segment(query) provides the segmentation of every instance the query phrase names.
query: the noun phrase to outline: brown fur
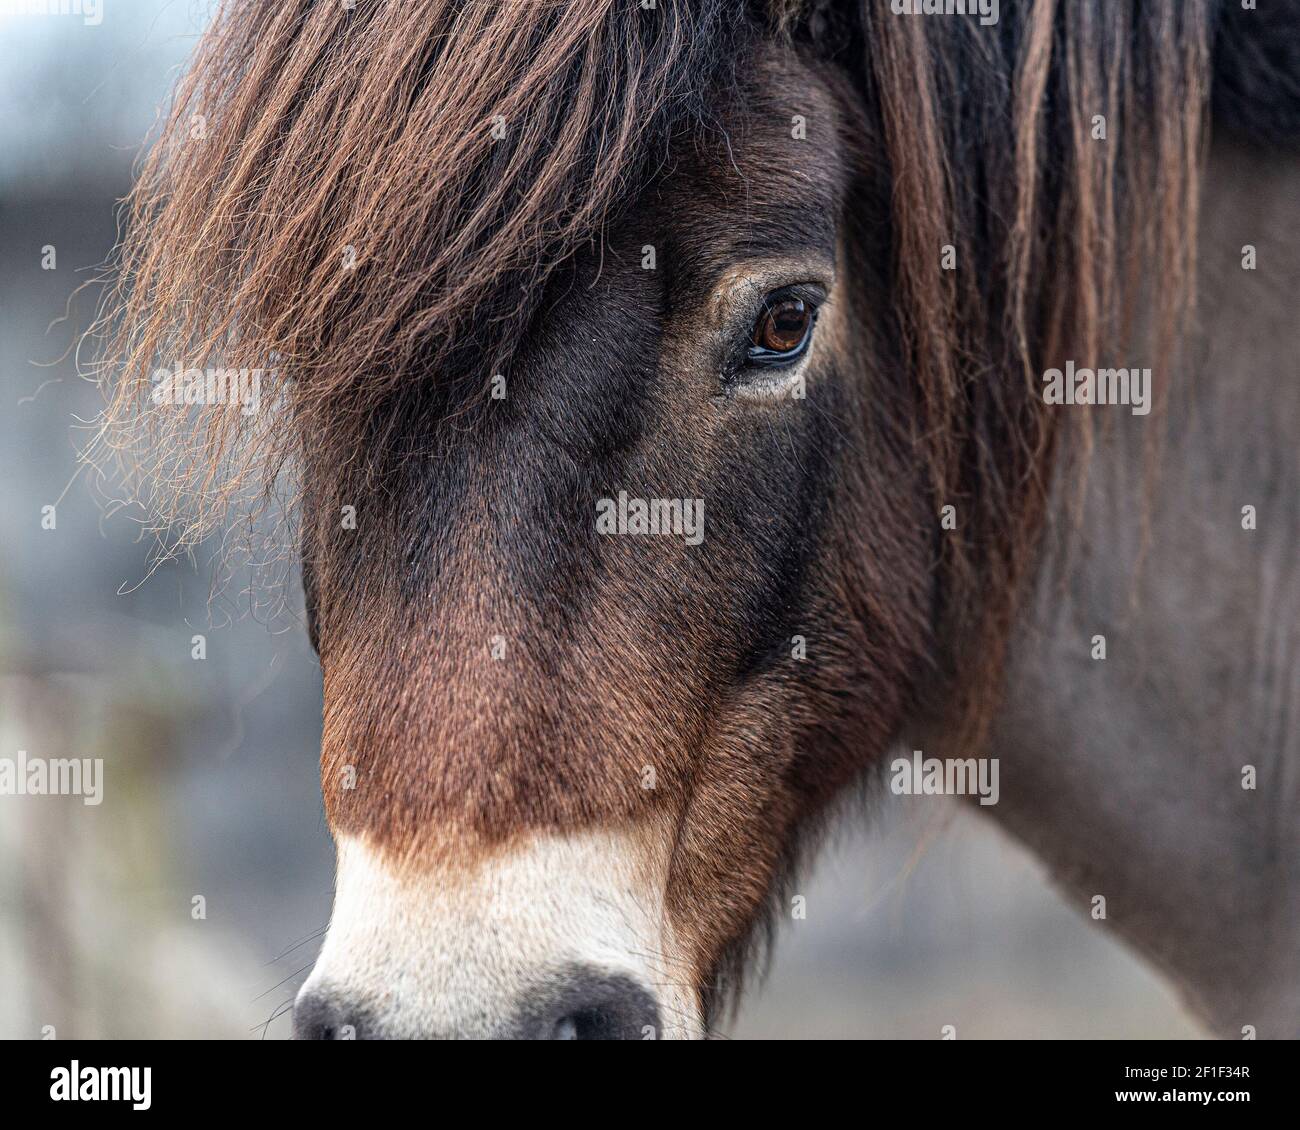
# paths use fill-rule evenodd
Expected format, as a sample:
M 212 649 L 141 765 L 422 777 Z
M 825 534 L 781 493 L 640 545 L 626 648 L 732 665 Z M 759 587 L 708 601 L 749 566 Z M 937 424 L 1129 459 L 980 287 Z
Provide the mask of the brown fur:
M 109 353 L 124 366 L 104 433 L 118 447 L 148 443 L 162 521 L 198 497 L 193 537 L 250 484 L 301 454 L 304 553 L 325 678 L 324 784 L 331 821 L 415 859 L 465 858 L 524 829 L 632 822 L 672 831 L 669 904 L 703 995 L 728 954 L 738 954 L 796 854 L 799 835 L 912 717 L 941 717 L 964 742 L 978 742 L 995 707 L 1008 629 L 1038 544 L 1049 477 L 1067 458 L 1085 466 L 1092 417 L 1044 406 L 1037 375 L 1068 356 L 1096 363 L 1150 320 L 1165 360 L 1188 299 L 1209 36 L 1204 3 L 1035 4 L 1013 35 L 947 20 L 893 19 L 886 4 L 867 4 L 862 22 L 788 4 L 748 29 L 715 4 L 661 4 L 659 15 L 603 0 L 541 5 L 363 3 L 352 13 L 332 4 L 231 5 L 213 26 L 133 195 Z M 802 416 L 766 422 L 717 400 L 698 321 L 716 281 L 737 261 L 800 253 L 832 260 L 837 274 L 812 373 L 820 390 Z M 197 432 L 135 409 L 153 363 L 276 356 L 285 375 L 283 410 L 249 429 L 232 413 L 206 413 Z M 633 485 L 662 496 L 706 496 L 713 525 L 701 554 L 672 541 L 598 540 L 589 528 L 591 499 Z M 656 243 L 672 266 L 655 277 L 636 268 L 642 245 Z M 508 373 L 511 395 L 497 406 L 482 392 L 492 372 Z M 789 662 L 793 633 L 807 635 L 815 663 Z M 356 537 L 339 533 L 338 507 L 360 508 Z M 811 122 L 805 149 L 789 136 L 792 112 Z M 189 139 L 192 114 L 208 116 L 207 141 Z M 1106 115 L 1108 141 L 1087 137 L 1093 114 Z M 958 530 L 939 530 L 938 511 L 955 505 Z M 488 120 L 503 113 L 508 139 L 493 143 Z M 339 269 L 346 245 L 357 248 L 357 270 Z M 490 658 L 492 636 L 507 640 L 507 660 Z M 360 788 L 340 788 L 344 767 L 358 770 Z M 554 521 L 564 537 L 522 536 Z M 959 269 L 940 268 L 950 243 Z

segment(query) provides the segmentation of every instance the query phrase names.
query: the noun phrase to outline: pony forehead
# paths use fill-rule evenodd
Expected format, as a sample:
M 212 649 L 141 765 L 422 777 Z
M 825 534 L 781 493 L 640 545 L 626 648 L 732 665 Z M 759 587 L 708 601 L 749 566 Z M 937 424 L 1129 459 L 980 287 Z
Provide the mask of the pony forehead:
M 757 31 L 722 0 L 643 6 L 607 0 L 495 4 L 438 0 L 420 4 L 223 4 L 205 34 L 126 204 L 126 232 L 98 328 L 113 396 L 104 421 L 108 447 L 142 451 L 159 438 L 156 415 L 144 424 L 149 374 L 160 366 L 262 368 L 272 356 L 288 384 L 287 409 L 250 424 L 213 414 L 196 436 L 173 429 L 159 449 L 187 448 L 141 474 L 157 484 L 149 507 L 160 527 L 185 528 L 191 541 L 218 526 L 230 501 L 249 496 L 247 480 L 294 458 L 301 436 L 372 418 L 388 398 L 438 362 L 480 365 L 486 375 L 512 351 L 551 274 L 661 163 L 677 124 L 700 121 L 718 76 L 726 75 Z M 198 485 L 207 516 L 192 522 L 186 516 Z M 234 475 L 209 471 L 238 450 Z
M 494 5 L 437 0 L 426 4 L 224 5 L 204 38 L 127 205 L 127 237 L 118 255 L 119 280 L 101 324 L 114 398 L 104 421 L 110 445 L 144 457 L 138 476 L 155 486 L 147 507 L 159 526 L 201 538 L 299 451 L 304 434 L 338 467 L 375 439 L 373 422 L 392 398 L 453 369 L 486 382 L 518 344 L 550 276 L 684 147 L 673 143 L 719 118 L 719 91 L 750 99 L 757 127 L 731 151 L 740 170 L 725 199 L 746 202 L 745 223 L 728 232 L 702 214 L 687 240 L 721 262 L 771 232 L 773 248 L 803 220 L 835 227 L 837 193 L 857 232 L 879 233 L 905 359 L 935 417 L 921 430 L 946 444 L 933 452 L 935 491 L 950 494 L 962 444 L 981 445 L 980 429 L 1049 427 L 1000 390 L 972 404 L 964 371 L 1017 370 L 1060 341 L 1091 342 L 1124 301 L 1116 248 L 1137 247 L 1124 233 L 1168 228 L 1169 270 L 1147 273 L 1176 293 L 1188 275 L 1182 216 L 1194 219 L 1189 138 L 1199 129 L 1196 70 L 1204 24 L 1171 29 L 1146 7 L 1120 8 L 1099 34 L 1089 29 L 1084 5 L 1007 10 L 996 37 L 975 35 L 967 22 L 894 18 L 883 1 L 861 10 L 861 38 L 827 45 L 797 4 L 778 3 L 738 19 L 733 2 L 660 3 L 652 9 L 612 0 Z M 150 467 L 157 415 L 141 426 L 151 373 L 161 366 L 263 369 L 274 356 L 281 380 L 261 393 L 274 414 L 208 413 L 198 433 L 163 437 L 184 445 L 184 455 Z M 1098 78 L 1117 43 L 1175 33 L 1189 41 L 1186 52 L 1141 54 L 1132 108 Z M 767 15 L 819 58 L 825 78 L 798 91 L 762 63 L 756 45 L 790 42 Z M 831 168 L 844 136 L 869 142 L 888 196 L 849 198 L 848 168 Z M 1110 119 L 1116 145 L 1077 149 L 1072 124 L 1100 111 Z M 854 119 L 832 120 L 833 85 L 852 70 Z M 802 161 L 762 161 L 778 145 L 809 145 Z M 1087 55 L 1076 68 L 1052 58 L 1066 48 Z M 1070 168 L 1069 176 L 1039 177 L 1051 160 Z M 1074 288 L 1088 299 L 1066 305 L 1051 299 Z M 1123 144 L 1129 167 L 1102 159 Z M 191 499 L 202 499 L 204 517 L 188 521 Z M 971 530 L 971 546 L 1000 544 Z M 959 270 L 940 267 L 948 246 Z M 997 480 L 1026 481 L 1025 468 Z

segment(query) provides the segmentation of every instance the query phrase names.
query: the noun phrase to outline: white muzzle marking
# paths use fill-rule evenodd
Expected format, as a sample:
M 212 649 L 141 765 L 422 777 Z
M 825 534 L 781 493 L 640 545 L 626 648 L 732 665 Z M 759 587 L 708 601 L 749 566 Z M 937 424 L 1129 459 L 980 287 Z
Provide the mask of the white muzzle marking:
M 315 967 L 298 995 L 299 1005 L 314 994 L 345 1001 L 386 1037 L 492 1038 L 517 1031 L 521 1012 L 575 968 L 598 978 L 624 978 L 640 987 L 656 1004 L 659 1021 L 643 1038 L 693 1038 L 703 1033 L 690 973 L 671 938 L 663 908 L 663 875 L 652 875 L 631 835 L 593 831 L 569 836 L 539 834 L 464 868 L 444 870 L 395 869 L 384 856 L 355 837 L 339 836 L 335 904 L 327 935 Z M 561 1039 L 571 1022 L 559 1024 Z

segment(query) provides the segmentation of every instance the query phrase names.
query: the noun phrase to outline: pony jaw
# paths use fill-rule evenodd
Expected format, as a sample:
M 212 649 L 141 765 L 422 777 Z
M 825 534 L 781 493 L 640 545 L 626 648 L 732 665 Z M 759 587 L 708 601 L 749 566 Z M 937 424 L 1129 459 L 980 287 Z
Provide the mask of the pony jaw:
M 314 970 L 300 990 L 295 1006 L 295 1035 L 301 1038 L 670 1038 L 699 1038 L 704 1031 L 699 998 L 664 913 L 662 876 L 645 864 L 644 837 L 631 832 L 591 830 L 573 834 L 533 833 L 463 865 L 433 867 L 389 855 L 361 837 L 339 836 L 335 903 L 329 928 Z M 593 1024 L 613 1035 L 575 1035 L 573 1015 L 590 1015 L 582 994 L 609 1005 Z M 310 1020 L 324 1009 L 330 1012 L 329 1021 Z

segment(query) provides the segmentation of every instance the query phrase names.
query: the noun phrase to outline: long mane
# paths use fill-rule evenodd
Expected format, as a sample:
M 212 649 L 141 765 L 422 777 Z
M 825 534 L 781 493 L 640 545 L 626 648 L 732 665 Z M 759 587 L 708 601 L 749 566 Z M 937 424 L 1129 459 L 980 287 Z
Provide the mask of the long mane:
M 1039 394 L 1041 370 L 1070 356 L 1091 364 L 1140 339 L 1163 390 L 1192 288 L 1199 164 L 1203 145 L 1212 23 L 1207 0 L 1003 3 L 1000 23 L 895 15 L 888 0 L 865 0 L 859 13 L 827 0 L 777 0 L 740 11 L 721 0 L 661 0 L 650 10 L 628 0 L 539 0 L 524 2 L 358 0 L 356 4 L 225 2 L 199 46 L 124 207 L 125 233 L 100 327 L 109 400 L 100 444 L 123 455 L 130 484 L 161 534 L 184 544 L 215 529 L 235 501 L 261 494 L 304 441 L 343 467 L 386 439 L 372 422 L 394 391 L 440 372 L 483 382 L 511 351 L 547 276 L 582 241 L 591 239 L 663 159 L 668 137 L 706 116 L 709 91 L 741 66 L 753 40 L 774 36 L 845 68 L 859 85 L 893 183 L 891 312 L 921 410 L 913 442 L 928 466 L 935 507 L 955 506 L 957 529 L 939 539 L 941 664 L 956 689 L 954 713 L 978 731 L 994 699 L 1008 627 L 1038 544 L 1053 467 L 1091 450 L 1091 415 L 1052 413 Z M 149 409 L 150 374 L 158 367 L 222 365 L 266 369 L 273 411 L 177 413 Z
M 526 2 L 359 0 L 356 6 L 301 0 L 271 3 L 225 0 L 206 31 L 123 206 L 124 229 L 98 331 L 109 397 L 99 447 L 118 451 L 128 484 L 162 538 L 184 546 L 215 530 L 234 504 L 255 503 L 305 435 L 341 464 L 354 460 L 366 421 L 395 389 L 434 372 L 469 371 L 483 386 L 512 347 L 549 273 L 631 190 L 673 123 L 695 117 L 735 26 L 720 0 L 646 8 L 611 0 L 532 0 Z M 151 376 L 159 367 L 206 368 L 214 365 L 263 370 L 262 412 L 151 411 Z
M 1198 194 L 1209 98 L 1211 17 L 1205 0 L 1089 3 L 1044 0 L 1030 5 L 1004 5 L 996 30 L 968 18 L 895 17 L 887 3 L 866 5 L 867 101 L 878 114 L 893 177 L 894 313 L 922 406 L 917 446 L 928 460 L 935 506 L 953 505 L 958 529 L 941 539 L 940 618 L 943 710 L 966 741 L 977 745 L 996 705 L 1003 655 L 1019 596 L 1037 557 L 1052 477 L 1070 463 L 1082 476 L 1092 449 L 1094 417 L 1086 408 L 1063 413 L 1043 402 L 1041 374 L 1071 357 L 1088 366 L 1135 355 L 1153 368 L 1158 403 L 1168 389 L 1182 329 L 1193 304 Z M 943 248 L 951 248 L 957 269 L 944 270 Z

